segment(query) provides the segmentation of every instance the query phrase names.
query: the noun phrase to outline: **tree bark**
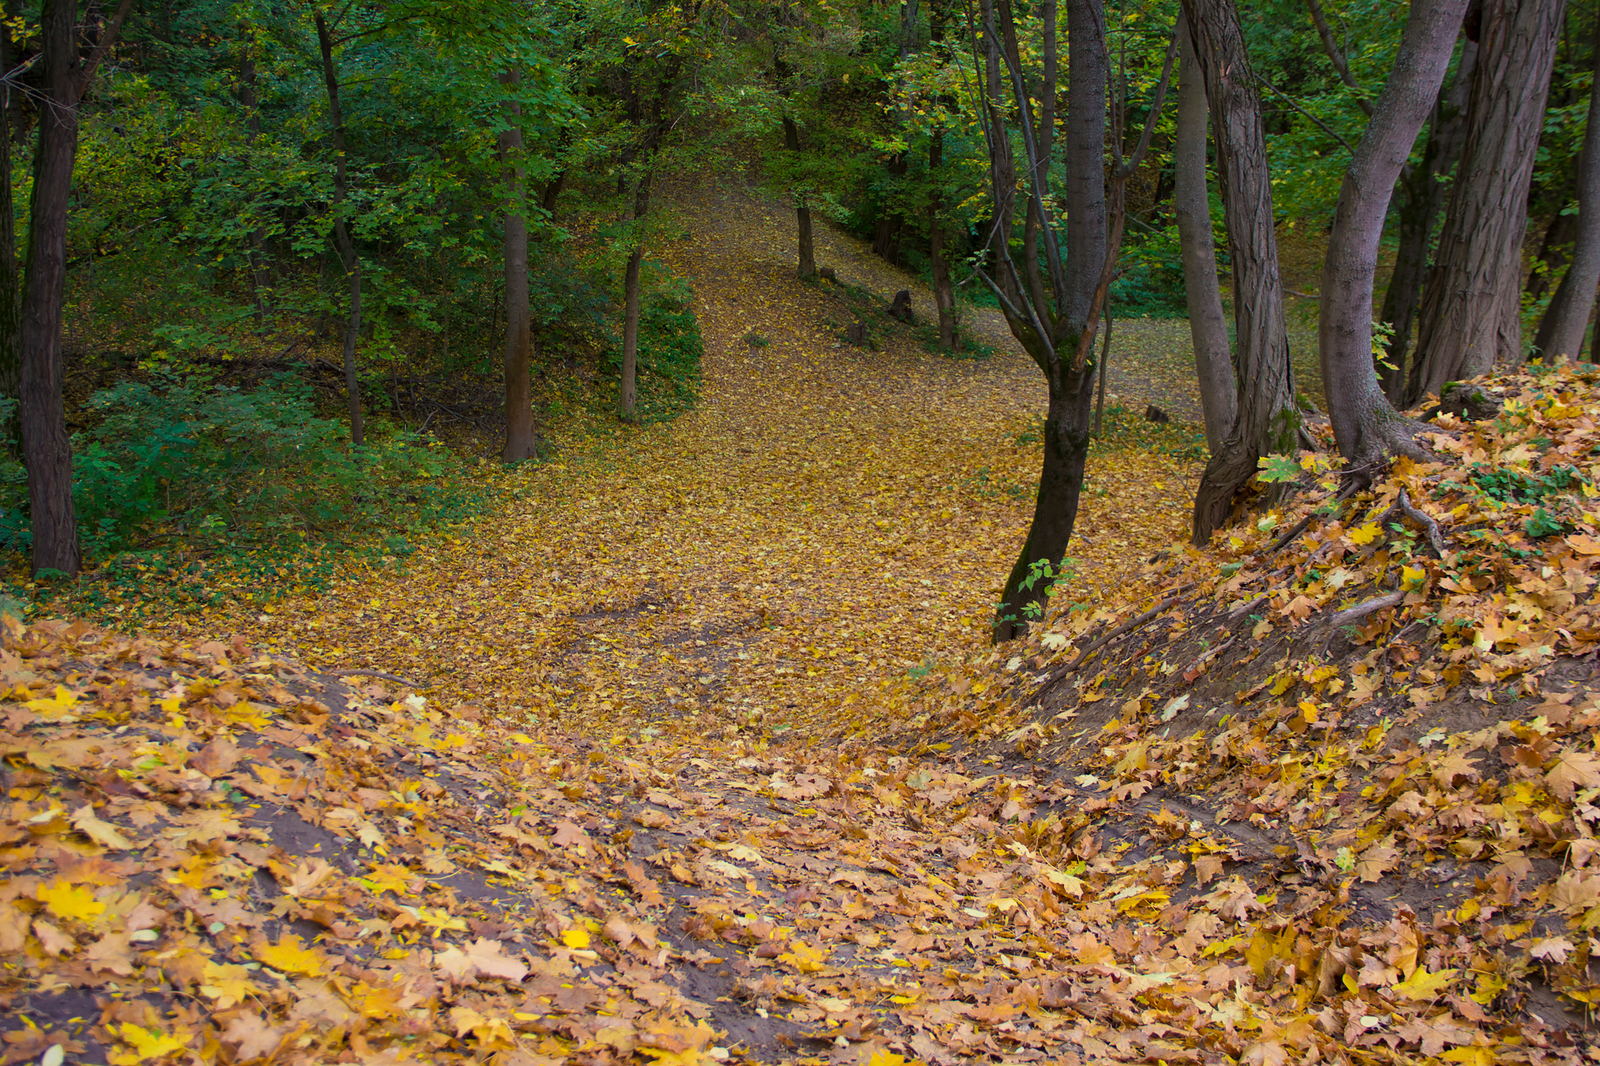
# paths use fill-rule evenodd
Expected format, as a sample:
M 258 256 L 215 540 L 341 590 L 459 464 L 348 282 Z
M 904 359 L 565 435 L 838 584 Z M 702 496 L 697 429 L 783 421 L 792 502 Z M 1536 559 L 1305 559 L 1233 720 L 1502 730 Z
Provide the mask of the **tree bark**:
M 520 125 L 521 107 L 512 99 L 503 105 L 508 125 L 499 138 L 500 157 L 508 185 L 503 241 L 506 328 L 504 362 L 507 433 L 502 458 L 508 463 L 537 457 L 531 396 L 531 319 L 529 298 L 528 239 L 526 212 L 526 172 L 522 157 L 523 141 Z M 501 83 L 515 87 L 519 81 L 518 71 L 512 70 L 501 76 Z
M 1186 20 L 1180 14 L 1177 31 L 1180 37 L 1180 72 L 1175 141 L 1173 152 L 1174 182 L 1173 200 L 1183 262 L 1186 300 L 1208 448 L 1214 454 L 1219 452 L 1236 417 L 1237 388 L 1219 288 L 1206 174 L 1206 156 L 1208 112 L 1203 77 L 1197 64 Z
M 73 502 L 71 448 L 64 417 L 61 337 L 69 201 L 78 135 L 77 25 L 75 0 L 44 0 L 40 25 L 43 52 L 42 103 L 35 157 L 26 264 L 19 330 L 21 426 L 28 477 L 33 571 L 53 570 L 74 576 L 80 563 Z
M 352 444 L 359 447 L 364 443 L 363 415 L 356 361 L 356 353 L 362 316 L 362 280 L 360 259 L 351 237 L 345 213 L 348 196 L 345 126 L 340 104 L 338 80 L 332 52 L 334 42 L 321 11 L 314 14 L 322 62 L 322 69 L 329 103 L 332 138 L 336 154 L 333 206 L 335 243 L 346 273 L 349 292 L 349 308 L 343 344 L 343 362 Z
M 1395 64 L 1343 180 L 1322 274 L 1319 322 L 1319 355 L 1328 408 L 1338 448 L 1353 469 L 1369 466 L 1395 452 L 1421 459 L 1426 455 L 1413 441 L 1409 424 L 1396 412 L 1381 389 L 1372 362 L 1372 303 L 1379 248 L 1391 196 L 1420 130 L 1438 96 L 1468 0 L 1413 0 Z
M 1487 372 L 1497 362 L 1519 364 L 1523 358 L 1520 326 L 1521 246 L 1526 226 L 1527 200 L 1564 7 L 1562 0 L 1483 0 L 1477 62 L 1470 91 L 1466 141 L 1439 247 L 1424 296 L 1417 349 L 1405 400 L 1408 406 L 1455 381 Z
M 1403 177 L 1404 193 L 1398 214 L 1396 255 L 1379 318 L 1392 328 L 1386 354 L 1389 365 L 1380 371 L 1380 381 L 1387 397 L 1396 404 L 1403 400 L 1407 379 L 1407 357 L 1428 266 L 1435 223 L 1445 201 L 1448 186 L 1444 179 L 1456 165 L 1466 134 L 1465 110 L 1478 48 L 1478 42 L 1470 36 L 1464 40 L 1454 79 L 1441 94 L 1432 114 L 1423 160 Z
M 803 191 L 795 191 L 794 195 L 798 237 L 798 275 L 803 278 L 815 278 L 816 272 L 813 232 L 811 214 Z M 786 116 L 782 119 L 787 150 L 797 158 L 801 150 L 798 127 L 791 117 Z
M 943 200 L 937 189 L 938 175 L 942 168 L 943 128 L 935 128 L 930 138 L 929 163 L 931 179 L 937 184 L 929 208 L 930 255 L 933 293 L 938 317 L 939 347 L 946 351 L 955 351 L 957 344 L 953 286 L 945 243 L 944 223 L 942 218 Z
M 1546 357 L 1579 359 L 1600 282 L 1600 161 L 1596 157 L 1600 140 L 1600 92 L 1592 88 L 1578 178 L 1578 209 L 1572 261 L 1543 316 L 1535 341 L 1535 348 Z M 1596 34 L 1596 86 L 1600 88 L 1600 34 Z
M 619 418 L 628 423 L 636 421 L 637 357 L 641 306 L 640 279 L 643 249 L 637 239 L 627 261 L 624 283 L 624 312 L 623 353 L 619 394 Z M 631 213 L 633 221 L 642 222 L 648 212 L 650 188 L 648 174 L 640 179 Z
M 20 278 L 16 241 L 15 207 L 11 180 L 2 180 L 0 184 L 0 394 L 15 399 L 19 396 L 20 370 L 18 345 Z M 12 172 L 11 139 L 12 135 L 13 91 L 8 82 L 0 86 L 0 175 L 10 176 Z M 15 61 L 9 26 L 0 21 L 0 68 L 9 72 Z M 9 448 L 20 442 L 20 426 L 13 416 L 0 431 Z M 11 4 L 0 4 L 0 14 L 10 17 Z
M 990 184 L 996 219 L 989 241 L 993 275 L 984 277 L 998 298 L 1012 333 L 1044 372 L 1048 388 L 1043 461 L 1029 535 L 1007 580 L 996 615 L 994 640 L 1006 641 L 1025 631 L 1029 617 L 1041 615 L 1049 581 L 1035 578 L 1041 562 L 1060 568 L 1074 528 L 1090 436 L 1095 365 L 1080 345 L 1106 258 L 1107 228 L 1103 159 L 1106 140 L 1106 86 L 1109 68 L 1101 0 L 1067 0 L 1069 84 L 1063 142 L 1065 164 L 1060 199 L 1066 213 L 1066 248 L 1056 243 L 1049 169 L 1049 137 L 1043 118 L 1047 101 L 1053 106 L 1057 87 L 1053 48 L 1056 8 L 1053 0 L 1040 4 L 1040 23 L 1046 34 L 1042 77 L 1035 87 L 1025 85 L 1010 0 L 984 0 L 982 7 L 987 52 L 985 133 L 990 155 Z M 1040 251 L 1019 264 L 1011 260 L 1007 244 L 1018 188 L 1028 197 L 1023 245 Z M 1019 184 L 1006 118 L 1015 113 L 1019 126 L 1017 141 L 1026 153 L 1026 172 Z M 1040 101 L 1041 115 L 1036 123 L 1033 100 Z M 1041 273 L 1040 258 L 1049 274 L 1048 286 Z
M 1221 448 L 1210 456 L 1194 504 L 1193 542 L 1200 546 L 1208 542 L 1212 532 L 1226 520 L 1236 495 L 1254 477 L 1260 456 L 1293 447 L 1300 424 L 1287 340 L 1268 165 L 1258 97 L 1254 90 L 1241 26 L 1233 0 L 1184 0 L 1183 6 L 1212 112 L 1220 184 L 1232 261 L 1239 386 L 1236 418 Z
M 258 85 L 254 58 L 250 50 L 251 46 L 248 41 L 240 58 L 239 83 L 239 102 L 245 113 L 247 151 L 253 153 L 261 132 Z M 251 230 L 247 255 L 252 292 L 258 326 L 265 326 L 267 310 L 266 295 L 270 283 L 265 266 L 265 233 L 263 227 L 257 226 Z

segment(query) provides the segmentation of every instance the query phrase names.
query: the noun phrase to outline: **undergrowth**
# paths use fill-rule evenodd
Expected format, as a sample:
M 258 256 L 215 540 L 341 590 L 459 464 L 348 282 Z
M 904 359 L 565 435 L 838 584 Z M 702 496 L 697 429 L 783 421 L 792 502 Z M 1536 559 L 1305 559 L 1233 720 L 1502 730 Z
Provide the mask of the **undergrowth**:
M 343 422 L 316 415 L 310 387 L 292 374 L 282 374 L 250 391 L 169 377 L 154 383 L 128 382 L 94 393 L 87 406 L 94 425 L 74 435 L 74 497 L 85 573 L 76 582 L 45 574 L 38 582 L 14 577 L 9 595 L 34 608 L 68 602 L 78 613 L 140 613 L 156 603 L 168 609 L 200 609 L 235 597 L 262 603 L 267 590 L 314 589 L 327 579 L 342 554 L 360 550 L 398 560 L 412 551 L 412 542 L 484 510 L 489 491 L 460 458 L 436 440 L 411 433 L 384 433 L 380 425 L 362 448 L 350 447 Z M 0 547 L 23 575 L 32 537 L 26 514 L 26 475 L 19 461 L 0 459 Z

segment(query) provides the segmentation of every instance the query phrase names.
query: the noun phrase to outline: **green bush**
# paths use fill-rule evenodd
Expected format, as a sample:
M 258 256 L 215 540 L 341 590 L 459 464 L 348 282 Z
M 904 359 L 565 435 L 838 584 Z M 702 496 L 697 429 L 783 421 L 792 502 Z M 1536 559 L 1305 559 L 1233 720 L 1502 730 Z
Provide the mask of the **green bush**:
M 313 539 L 338 546 L 367 534 L 415 532 L 464 515 L 478 495 L 464 480 L 449 476 L 459 461 L 439 444 L 404 434 L 352 449 L 342 423 L 315 415 L 309 386 L 283 374 L 262 387 L 247 391 L 170 380 L 158 387 L 131 381 L 93 395 L 88 407 L 98 424 L 74 436 L 74 496 L 83 553 L 90 564 L 126 552 L 151 552 L 177 542 L 192 555 L 237 548 L 286 547 Z M 28 548 L 25 475 L 14 461 L 0 469 L 0 546 L 20 553 Z
M 637 415 L 642 422 L 669 421 L 693 407 L 698 400 L 704 351 L 703 340 L 692 306 L 692 288 L 682 279 L 670 279 L 646 296 L 641 309 L 638 342 Z M 621 349 L 613 349 L 608 353 L 602 368 L 610 374 L 620 374 Z

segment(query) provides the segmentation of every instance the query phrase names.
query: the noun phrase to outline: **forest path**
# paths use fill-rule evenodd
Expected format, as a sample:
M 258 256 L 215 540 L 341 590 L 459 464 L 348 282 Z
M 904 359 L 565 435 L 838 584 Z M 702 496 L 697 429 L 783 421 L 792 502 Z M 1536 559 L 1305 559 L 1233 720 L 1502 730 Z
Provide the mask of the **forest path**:
M 926 354 L 899 330 L 882 351 L 857 350 L 839 342 L 848 309 L 828 286 L 804 286 L 793 276 L 793 213 L 741 191 L 722 191 L 678 204 L 687 231 L 666 256 L 693 281 L 706 350 L 701 404 L 673 423 L 569 439 L 554 461 L 511 473 L 521 499 L 448 542 L 424 547 L 397 573 L 372 568 L 349 576 L 315 599 L 288 599 L 248 623 L 251 638 L 315 664 L 372 667 L 417 679 L 437 698 L 536 711 L 593 735 L 646 728 L 704 736 L 733 724 L 849 734 L 893 711 L 914 677 L 984 646 L 993 603 L 1031 515 L 1044 391 L 1037 369 L 987 322 L 996 355 L 980 362 Z M 1181 536 L 1196 463 L 1150 453 L 1135 427 L 1098 444 L 1074 548 L 1082 563 L 1079 589 L 1116 587 L 1153 550 Z M 819 231 L 819 261 L 835 265 L 842 279 L 883 293 L 916 284 L 848 239 Z

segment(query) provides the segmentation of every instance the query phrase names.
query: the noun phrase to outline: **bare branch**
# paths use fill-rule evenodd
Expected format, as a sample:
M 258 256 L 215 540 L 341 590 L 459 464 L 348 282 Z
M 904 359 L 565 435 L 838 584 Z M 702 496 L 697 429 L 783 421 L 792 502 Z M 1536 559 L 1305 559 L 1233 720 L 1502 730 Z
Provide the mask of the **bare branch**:
M 1307 110 L 1291 97 L 1274 86 L 1264 78 L 1252 71 L 1252 76 L 1262 85 L 1283 99 L 1289 106 L 1312 122 L 1340 144 L 1354 157 L 1355 152 L 1354 148 L 1347 139 L 1331 128 L 1327 124 Z
M 120 0 L 120 3 L 108 22 L 104 25 L 97 45 L 79 72 L 74 94 L 81 99 L 88 88 L 98 67 L 106 54 L 115 43 L 123 22 L 133 6 L 133 0 Z
M 1362 93 L 1361 87 L 1350 72 L 1346 59 L 1335 42 L 1318 0 L 1307 0 L 1312 18 L 1320 35 L 1325 51 L 1343 82 L 1356 93 L 1356 103 L 1370 119 L 1373 113 L 1373 106 Z

